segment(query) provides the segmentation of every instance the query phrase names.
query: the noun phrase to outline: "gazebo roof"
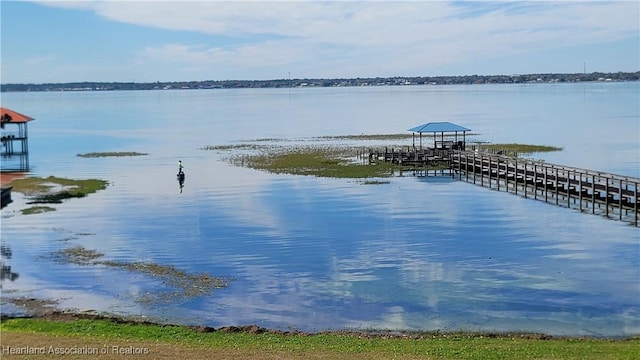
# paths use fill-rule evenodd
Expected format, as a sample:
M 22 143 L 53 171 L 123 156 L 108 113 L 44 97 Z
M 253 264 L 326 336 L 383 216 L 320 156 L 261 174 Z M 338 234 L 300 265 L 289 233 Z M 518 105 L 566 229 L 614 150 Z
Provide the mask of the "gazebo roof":
M 34 118 L 28 116 L 17 112 L 7 108 L 0 107 L 0 118 L 4 124 L 5 122 L 14 123 L 25 123 L 34 120 Z
M 470 131 L 470 129 L 448 122 L 430 122 L 408 129 L 410 131 L 419 133 L 423 133 L 434 132 L 432 133 L 441 132 L 445 133 L 448 132 L 463 132 Z

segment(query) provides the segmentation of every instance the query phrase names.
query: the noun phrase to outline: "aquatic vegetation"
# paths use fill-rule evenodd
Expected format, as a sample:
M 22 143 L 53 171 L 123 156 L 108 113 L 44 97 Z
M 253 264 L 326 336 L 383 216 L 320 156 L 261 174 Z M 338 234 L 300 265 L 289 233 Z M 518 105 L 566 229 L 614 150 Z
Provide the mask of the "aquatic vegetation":
M 201 150 L 221 151 L 236 150 L 256 150 L 260 149 L 264 147 L 263 145 L 251 144 L 244 143 L 242 144 L 220 145 L 208 145 L 201 148 Z
M 508 143 L 503 144 L 483 144 L 482 147 L 484 149 L 488 149 L 496 152 L 499 151 L 504 151 L 510 153 L 516 153 L 527 154 L 541 152 L 547 152 L 560 151 L 564 149 L 562 147 L 539 145 L 528 144 Z
M 27 215 L 43 213 L 53 211 L 57 210 L 56 209 L 52 207 L 46 206 L 34 206 L 20 210 L 23 215 Z
M 396 141 L 391 147 L 402 146 L 396 142 L 412 138 L 413 134 L 390 134 L 362 135 L 324 136 L 301 139 L 295 144 L 284 144 L 283 139 L 264 139 L 244 142 L 239 144 L 208 146 L 201 148 L 205 150 L 229 151 L 233 153 L 225 159 L 238 166 L 242 166 L 278 174 L 307 175 L 322 177 L 343 178 L 379 178 L 392 177 L 396 172 L 417 169 L 413 166 L 404 166 L 381 161 L 370 163 L 367 158 L 368 154 L 362 146 L 336 144 L 335 141 L 344 140 L 363 141 L 367 140 L 386 141 Z M 489 144 L 480 146 L 484 150 L 495 152 L 500 151 L 523 154 L 547 151 L 558 151 L 563 148 L 550 146 L 519 144 Z M 447 169 L 450 165 L 445 161 L 429 164 L 429 170 L 438 170 Z M 254 142 L 269 140 L 278 141 L 271 145 L 258 144 Z M 371 180 L 362 183 L 369 185 L 387 183 L 381 181 Z
M 62 263 L 81 265 L 88 265 L 96 262 L 96 259 L 98 259 L 105 255 L 94 250 L 89 250 L 79 245 L 77 246 L 71 247 L 60 250 L 52 254 L 51 259 L 57 262 Z
M 387 180 L 366 180 L 362 182 L 362 184 L 367 185 L 375 185 L 388 184 L 391 182 Z
M 122 268 L 132 272 L 135 272 L 159 278 L 166 284 L 179 290 L 175 292 L 160 292 L 150 295 L 143 296 L 140 302 L 152 302 L 157 299 L 170 301 L 175 298 L 191 298 L 201 296 L 209 293 L 214 289 L 227 287 L 229 283 L 229 279 L 218 277 L 214 277 L 205 273 L 188 273 L 173 266 L 144 262 L 128 262 L 106 261 L 100 261 L 99 264 L 111 267 Z
M 302 142 L 311 141 L 311 145 L 305 144 L 283 145 L 286 140 L 278 139 L 261 139 L 231 145 L 205 146 L 203 150 L 229 151 L 233 153 L 224 159 L 236 165 L 280 174 L 309 175 L 322 177 L 345 178 L 355 178 L 388 177 L 392 176 L 395 166 L 391 164 L 366 164 L 362 161 L 357 160 L 358 156 L 362 154 L 362 147 L 357 146 L 335 145 L 330 144 L 318 145 L 317 140 L 334 140 L 347 138 L 339 137 L 315 137 L 301 140 Z M 260 143 L 268 141 L 276 141 L 279 143 L 269 145 Z
M 322 177 L 343 178 L 357 178 L 390 177 L 397 166 L 390 163 L 364 164 L 353 160 L 360 148 L 354 147 L 326 147 L 309 146 L 305 147 L 287 147 L 275 148 L 255 154 L 232 156 L 231 162 L 238 165 L 280 174 L 284 173 L 295 175 L 310 175 Z
M 131 152 L 93 152 L 91 153 L 79 154 L 76 156 L 86 158 L 111 157 L 120 157 L 139 156 L 143 156 L 148 155 L 147 153 Z
M 322 140 L 402 140 L 411 139 L 413 135 L 408 133 L 402 134 L 369 134 L 351 135 L 329 136 L 321 136 L 316 139 Z
M 13 180 L 10 184 L 15 192 L 20 192 L 32 198 L 29 204 L 48 203 L 61 203 L 63 199 L 74 198 L 80 198 L 104 189 L 108 186 L 108 181 L 96 179 L 76 180 L 50 176 L 46 178 L 33 177 L 17 179 Z
M 106 260 L 100 260 L 105 255 L 95 250 L 87 249 L 79 245 L 54 252 L 48 257 L 54 262 L 86 266 L 90 265 L 117 268 L 159 278 L 165 284 L 175 289 L 175 291 L 159 291 L 140 295 L 136 300 L 140 303 L 147 304 L 161 301 L 168 302 L 178 299 L 192 298 L 208 294 L 214 289 L 227 287 L 232 279 L 219 277 L 214 277 L 206 273 L 189 273 L 170 265 L 165 265 L 148 262 L 129 262 Z

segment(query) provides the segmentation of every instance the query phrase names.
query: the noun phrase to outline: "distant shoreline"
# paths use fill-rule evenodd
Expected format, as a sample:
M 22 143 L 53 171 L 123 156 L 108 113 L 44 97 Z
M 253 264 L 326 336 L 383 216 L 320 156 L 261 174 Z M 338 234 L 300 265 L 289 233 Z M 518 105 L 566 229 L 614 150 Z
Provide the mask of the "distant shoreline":
M 507 75 L 472 75 L 450 76 L 408 76 L 357 78 L 314 79 L 309 78 L 261 80 L 208 80 L 200 81 L 150 82 L 143 83 L 133 82 L 88 82 L 46 83 L 18 83 L 0 84 L 0 92 L 35 92 L 58 91 L 109 91 L 132 90 L 221 89 L 250 88 L 287 88 L 310 87 L 345 87 L 378 86 L 442 85 L 504 84 L 541 83 L 610 82 L 640 81 L 640 71 L 635 72 L 626 72 L 604 73 L 600 72 L 580 73 L 517 74 Z

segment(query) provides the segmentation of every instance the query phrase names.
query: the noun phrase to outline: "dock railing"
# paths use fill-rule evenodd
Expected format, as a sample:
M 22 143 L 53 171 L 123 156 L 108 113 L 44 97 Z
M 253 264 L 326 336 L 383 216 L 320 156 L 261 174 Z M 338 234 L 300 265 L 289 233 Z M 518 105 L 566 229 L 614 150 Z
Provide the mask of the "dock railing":
M 490 188 L 511 192 L 527 198 L 542 200 L 586 212 L 633 223 L 638 227 L 640 196 L 639 198 L 640 178 L 567 166 L 489 153 L 472 151 L 452 151 L 451 156 L 451 165 L 459 179 Z
M 611 219 L 630 222 L 635 226 L 639 226 L 640 196 L 640 178 L 549 163 L 542 161 L 520 158 L 514 154 L 445 148 L 417 148 L 410 146 L 394 148 L 386 147 L 382 150 L 368 149 L 368 160 L 370 164 L 380 161 L 389 162 L 417 170 L 416 174 L 430 175 L 429 169 L 442 169 L 443 165 L 449 169 L 451 175 L 468 182 L 501 191 L 506 191 L 518 195 L 593 214 L 599 214 Z M 366 156 L 363 148 L 363 157 Z

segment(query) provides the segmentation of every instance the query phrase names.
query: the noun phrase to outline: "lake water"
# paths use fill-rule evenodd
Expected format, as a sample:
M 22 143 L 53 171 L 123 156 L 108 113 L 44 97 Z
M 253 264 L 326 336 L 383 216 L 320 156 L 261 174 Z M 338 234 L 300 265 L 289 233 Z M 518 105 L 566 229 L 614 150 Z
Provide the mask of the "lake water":
M 12 257 L 4 260 L 19 277 L 2 281 L 2 295 L 60 299 L 60 307 L 139 315 L 170 322 L 215 326 L 256 324 L 270 328 L 315 331 L 346 328 L 406 330 L 437 330 L 532 331 L 556 335 L 623 336 L 640 333 L 640 230 L 628 224 L 495 191 L 445 177 L 395 177 L 388 184 L 366 185 L 354 180 L 277 175 L 234 166 L 223 160 L 229 153 L 203 150 L 204 146 L 237 144 L 244 140 L 269 139 L 276 143 L 288 141 L 310 142 L 316 136 L 405 133 L 411 127 L 430 121 L 448 121 L 473 129 L 468 141 L 512 142 L 561 146 L 564 151 L 532 155 L 544 161 L 640 177 L 640 83 L 615 83 L 210 90 L 112 92 L 2 93 L 2 105 L 37 119 L 29 124 L 31 175 L 106 179 L 110 184 L 106 190 L 57 205 L 54 212 L 21 216 L 26 200 L 14 192 L 14 202 L 2 210 L 2 245 L 11 249 Z M 188 271 L 232 278 L 229 287 L 195 298 L 142 302 L 139 298 L 168 290 L 160 279 L 111 267 L 62 264 L 47 259 L 52 252 L 78 245 L 104 253 L 104 259 L 129 262 L 142 261 L 170 265 Z M 107 151 L 138 151 L 147 156 L 86 159 L 76 154 Z M 175 179 L 178 158 L 185 162 L 186 183 L 181 191 Z M 5 304 L 2 311 L 17 311 Z

